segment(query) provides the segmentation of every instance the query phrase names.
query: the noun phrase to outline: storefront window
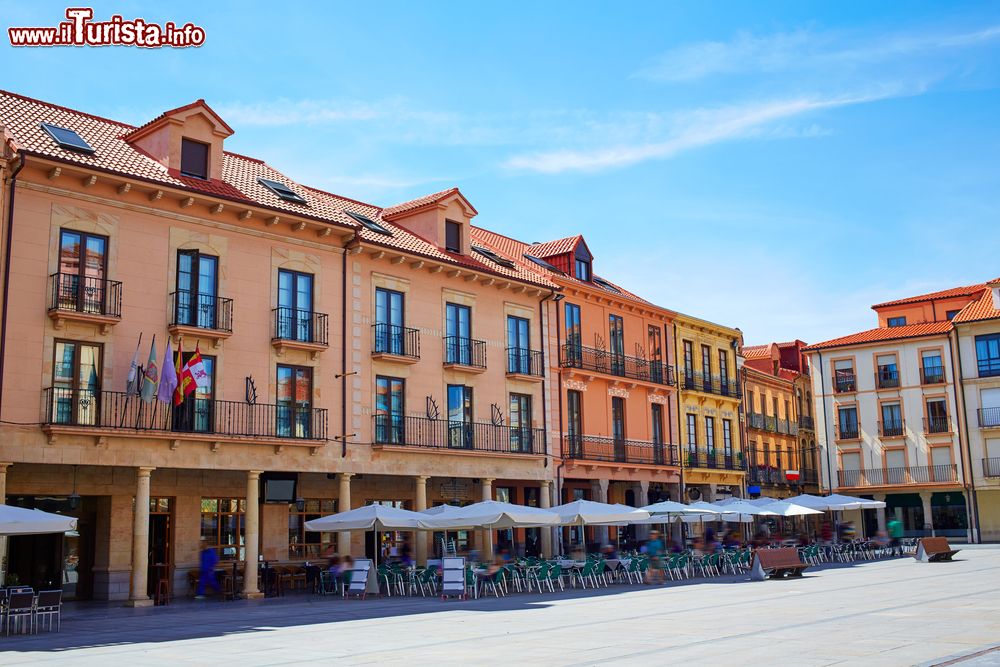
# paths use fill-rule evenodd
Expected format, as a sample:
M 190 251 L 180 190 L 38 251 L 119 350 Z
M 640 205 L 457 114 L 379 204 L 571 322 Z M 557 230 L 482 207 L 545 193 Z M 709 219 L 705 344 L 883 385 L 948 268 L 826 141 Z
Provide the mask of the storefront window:
M 245 549 L 243 528 L 246 499 L 226 498 L 202 498 L 201 503 L 201 537 L 205 539 L 204 546 L 213 547 L 217 549 L 220 560 L 245 560 Z
M 305 522 L 333 514 L 337 512 L 337 500 L 306 499 L 304 503 L 302 512 L 298 510 L 296 504 L 289 504 L 288 533 L 288 558 L 293 559 L 321 559 L 329 553 L 335 553 L 337 548 L 336 532 L 314 532 L 305 530 Z

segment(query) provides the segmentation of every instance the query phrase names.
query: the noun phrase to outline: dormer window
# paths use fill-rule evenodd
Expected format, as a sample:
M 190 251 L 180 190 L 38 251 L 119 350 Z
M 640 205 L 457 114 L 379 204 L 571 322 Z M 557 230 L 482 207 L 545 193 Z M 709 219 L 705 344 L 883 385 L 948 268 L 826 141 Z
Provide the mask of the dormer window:
M 461 224 L 450 220 L 445 220 L 445 249 L 450 252 L 458 253 L 462 253 L 462 233 Z
M 193 140 L 183 137 L 181 147 L 181 175 L 207 180 L 209 168 L 209 145 L 205 143 Z
M 575 277 L 579 280 L 587 282 L 591 282 L 591 262 L 580 258 L 575 258 Z
M 888 327 L 898 327 L 905 326 L 907 322 L 905 316 L 889 317 L 887 323 Z

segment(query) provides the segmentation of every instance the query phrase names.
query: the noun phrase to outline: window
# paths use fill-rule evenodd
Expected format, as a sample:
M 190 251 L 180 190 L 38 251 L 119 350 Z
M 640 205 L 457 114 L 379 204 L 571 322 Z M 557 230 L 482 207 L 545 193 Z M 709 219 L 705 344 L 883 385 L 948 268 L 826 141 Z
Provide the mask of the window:
M 702 373 L 705 383 L 711 383 L 711 351 L 710 347 L 706 345 L 702 345 L 701 349 L 702 353 Z
M 944 382 L 944 370 L 942 360 L 941 352 L 937 350 L 921 352 L 921 376 L 922 384 L 936 384 Z
M 406 444 L 405 431 L 405 381 L 399 378 L 380 376 L 376 376 L 375 417 L 375 442 L 379 443 L 400 444 Z
M 530 323 L 528 319 L 514 316 L 507 316 L 507 331 L 508 373 L 528 374 L 532 373 L 530 342 Z
M 311 438 L 312 419 L 311 400 L 312 396 L 312 369 L 305 367 L 277 365 L 277 383 L 276 428 L 279 437 Z
M 343 212 L 369 230 L 383 235 L 392 236 L 392 232 L 388 228 L 366 216 L 345 209 Z
M 853 392 L 856 391 L 856 378 L 853 364 L 853 360 L 847 359 L 843 360 L 838 360 L 834 362 L 834 386 L 837 393 Z
M 205 547 L 217 548 L 219 560 L 245 560 L 245 549 L 243 527 L 246 499 L 228 498 L 201 498 L 201 536 L 205 541 Z
M 768 416 L 766 397 L 763 391 L 761 391 L 760 397 L 760 401 L 761 415 Z
M 309 342 L 313 342 L 313 275 L 282 269 L 278 273 L 278 306 L 276 314 L 276 332 L 278 338 Z
M 293 559 L 307 559 L 318 560 L 324 557 L 328 552 L 335 551 L 337 547 L 337 532 L 317 532 L 305 530 L 305 523 L 337 512 L 337 501 L 325 499 L 305 499 L 302 511 L 299 511 L 295 503 L 289 505 L 288 528 L 288 558 Z
M 723 431 L 723 436 L 724 454 L 727 458 L 731 458 L 733 454 L 732 443 L 732 422 L 728 419 L 722 419 Z
M 216 329 L 218 321 L 218 257 L 202 254 L 196 250 L 179 250 L 178 255 L 175 302 L 175 323 L 209 329 Z
M 952 320 L 961 310 L 962 309 L 957 309 L 953 310 L 950 310 L 946 311 L 946 319 L 948 320 Z
M 777 397 L 772 397 L 772 406 L 773 410 L 772 414 L 775 419 L 778 419 L 779 415 L 779 401 Z
M 448 438 L 449 447 L 456 448 L 471 449 L 473 445 L 473 388 L 463 385 L 448 385 L 447 392 Z
M 445 249 L 451 252 L 462 253 L 462 233 L 461 224 L 449 220 L 445 222 Z
M 72 310 L 95 314 L 106 313 L 107 293 L 106 268 L 108 241 L 107 237 L 71 230 L 62 229 L 60 233 L 59 262 L 59 273 L 55 276 L 56 306 L 62 310 Z
M 614 443 L 615 455 L 615 459 L 620 461 L 625 459 L 625 442 L 626 435 L 625 412 L 625 402 L 623 398 L 619 397 L 612 397 L 612 434 Z
M 838 435 L 839 439 L 857 439 L 859 435 L 857 407 L 853 406 L 848 407 L 842 407 L 838 408 Z
M 532 421 L 532 403 L 530 395 L 515 393 L 511 393 L 509 397 L 509 415 L 511 451 L 528 453 L 532 452 L 533 436 L 531 427 Z
M 975 338 L 978 369 L 978 373 L 979 377 L 990 377 L 1000 375 L 1000 334 L 979 335 Z
M 746 403 L 749 413 L 753 415 L 755 405 L 754 400 L 754 392 L 750 390 L 746 390 Z
M 578 280 L 589 282 L 591 279 L 591 264 L 589 261 L 579 258 L 575 258 L 575 276 Z
M 101 395 L 100 388 L 102 349 L 102 345 L 71 341 L 56 340 L 54 348 L 54 356 L 51 394 L 50 398 L 51 422 L 59 424 L 99 425 Z
M 579 458 L 582 454 L 582 418 L 581 401 L 582 397 L 581 392 L 574 390 L 567 390 L 567 433 L 569 441 L 570 456 Z
M 258 183 L 265 187 L 282 200 L 305 204 L 306 200 L 289 187 L 279 182 L 270 179 L 258 178 Z
M 180 170 L 182 175 L 206 180 L 208 179 L 209 151 L 209 145 L 204 143 L 192 140 L 186 138 L 182 138 L 181 153 L 181 166 Z
M 445 334 L 446 354 L 446 363 L 451 364 L 472 365 L 471 316 L 471 310 L 469 306 L 451 303 L 446 303 L 446 330 Z
M 709 456 L 714 456 L 715 452 L 715 421 L 713 417 L 707 416 L 705 418 L 706 442 L 706 446 Z
M 621 290 L 620 290 L 609 282 L 599 277 L 595 276 L 593 278 L 593 283 L 606 290 L 617 294 L 621 294 Z
M 375 297 L 375 323 L 374 327 L 375 339 L 375 352 L 401 355 L 405 354 L 405 298 L 402 292 L 380 288 L 376 288 Z
M 578 366 L 582 364 L 582 343 L 581 312 L 579 306 L 571 303 L 566 303 L 564 307 L 564 321 L 566 332 L 566 360 L 568 365 L 573 366 Z
M 950 430 L 948 422 L 946 400 L 942 398 L 928 399 L 926 405 L 927 422 L 926 427 L 927 433 L 946 433 Z
M 648 343 L 650 362 L 650 377 L 651 381 L 660 383 L 664 381 L 664 376 L 665 370 L 663 362 L 662 330 L 659 326 L 653 325 L 648 325 Z
M 514 263 L 510 260 L 500 256 L 492 250 L 476 245 L 471 245 L 472 250 L 486 257 L 495 263 L 510 269 L 515 267 Z
M 690 452 L 695 452 L 697 444 L 697 426 L 696 415 L 692 414 L 686 414 L 687 437 L 688 447 Z
M 900 385 L 900 381 L 896 357 L 893 353 L 889 355 L 879 355 L 876 357 L 877 369 L 877 380 L 879 388 L 898 388 Z
M 216 360 L 214 356 L 202 355 L 202 361 L 207 377 L 207 385 L 203 387 L 196 386 L 193 396 L 186 398 L 179 406 L 175 406 L 172 415 L 173 422 L 172 426 L 174 431 L 189 432 L 213 432 L 215 411 L 214 406 L 214 368 Z M 187 363 L 194 354 L 193 350 L 182 355 L 181 364 Z
M 807 416 L 812 417 L 812 405 L 811 392 L 807 391 L 806 394 L 806 404 Z
M 880 405 L 881 419 L 881 436 L 886 437 L 900 437 L 904 435 L 904 429 L 900 403 L 896 402 L 884 403 Z
M 900 327 L 906 325 L 906 316 L 899 316 L 895 317 L 888 318 L 887 323 L 887 327 Z
M 81 153 L 92 154 L 96 151 L 78 134 L 73 130 L 41 122 L 40 127 L 62 148 Z
M 659 464 L 664 464 L 664 428 L 663 405 L 655 403 L 651 404 L 651 423 L 652 427 L 651 432 L 652 436 L 654 459 L 654 463 Z
M 684 340 L 683 344 L 684 370 L 685 376 L 685 383 L 687 388 L 693 387 L 693 377 L 694 373 L 693 366 L 693 346 L 691 341 Z
M 624 375 L 624 344 L 623 317 L 616 315 L 609 315 L 609 336 L 611 359 L 611 373 L 617 375 Z
M 728 352 L 723 349 L 718 350 L 719 372 L 719 376 L 723 384 L 728 384 Z
M 791 422 L 792 418 L 790 405 L 790 401 L 786 399 L 784 402 L 784 407 L 785 411 L 784 413 L 785 417 L 784 417 L 786 421 Z

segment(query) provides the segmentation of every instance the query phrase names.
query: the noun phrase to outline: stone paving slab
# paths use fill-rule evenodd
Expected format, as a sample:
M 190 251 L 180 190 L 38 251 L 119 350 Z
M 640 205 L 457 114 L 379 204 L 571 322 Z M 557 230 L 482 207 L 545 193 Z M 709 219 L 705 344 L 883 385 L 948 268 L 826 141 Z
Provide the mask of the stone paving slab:
M 613 586 L 606 589 L 547 594 L 513 594 L 507 598 L 441 602 L 433 598 L 392 598 L 346 601 L 337 598 L 301 595 L 258 601 L 179 601 L 165 608 L 134 609 L 91 603 L 66 605 L 61 632 L 0 638 L 0 665 L 196 665 L 225 663 L 247 667 L 302 664 L 455 664 L 588 665 L 623 662 L 635 665 L 694 663 L 793 665 L 1000 665 L 1000 651 L 988 651 L 1000 638 L 1000 546 L 964 550 L 955 563 L 921 564 L 909 558 L 813 568 L 800 580 L 750 582 L 743 576 L 669 583 L 665 586 Z

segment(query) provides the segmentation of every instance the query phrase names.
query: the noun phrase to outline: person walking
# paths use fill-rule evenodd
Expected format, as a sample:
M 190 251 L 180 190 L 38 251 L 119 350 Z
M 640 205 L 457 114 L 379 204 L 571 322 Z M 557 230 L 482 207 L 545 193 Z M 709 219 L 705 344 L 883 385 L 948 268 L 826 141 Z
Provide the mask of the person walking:
M 898 556 L 902 556 L 901 546 L 901 542 L 904 532 L 903 524 L 895 515 L 887 522 L 887 530 L 890 540 L 890 547 L 894 555 Z
M 211 587 L 216 593 L 220 593 L 221 589 L 216 578 L 215 569 L 218 562 L 218 556 L 215 548 L 207 545 L 207 542 L 203 536 L 201 539 L 202 547 L 200 558 L 199 582 L 197 588 L 196 599 L 205 599 L 206 588 Z
M 650 534 L 650 539 L 646 545 L 646 553 L 649 558 L 649 566 L 647 570 L 646 579 L 646 584 L 652 584 L 655 578 L 660 583 L 665 584 L 666 582 L 663 572 L 663 560 L 664 545 L 659 536 L 659 532 L 654 530 Z

